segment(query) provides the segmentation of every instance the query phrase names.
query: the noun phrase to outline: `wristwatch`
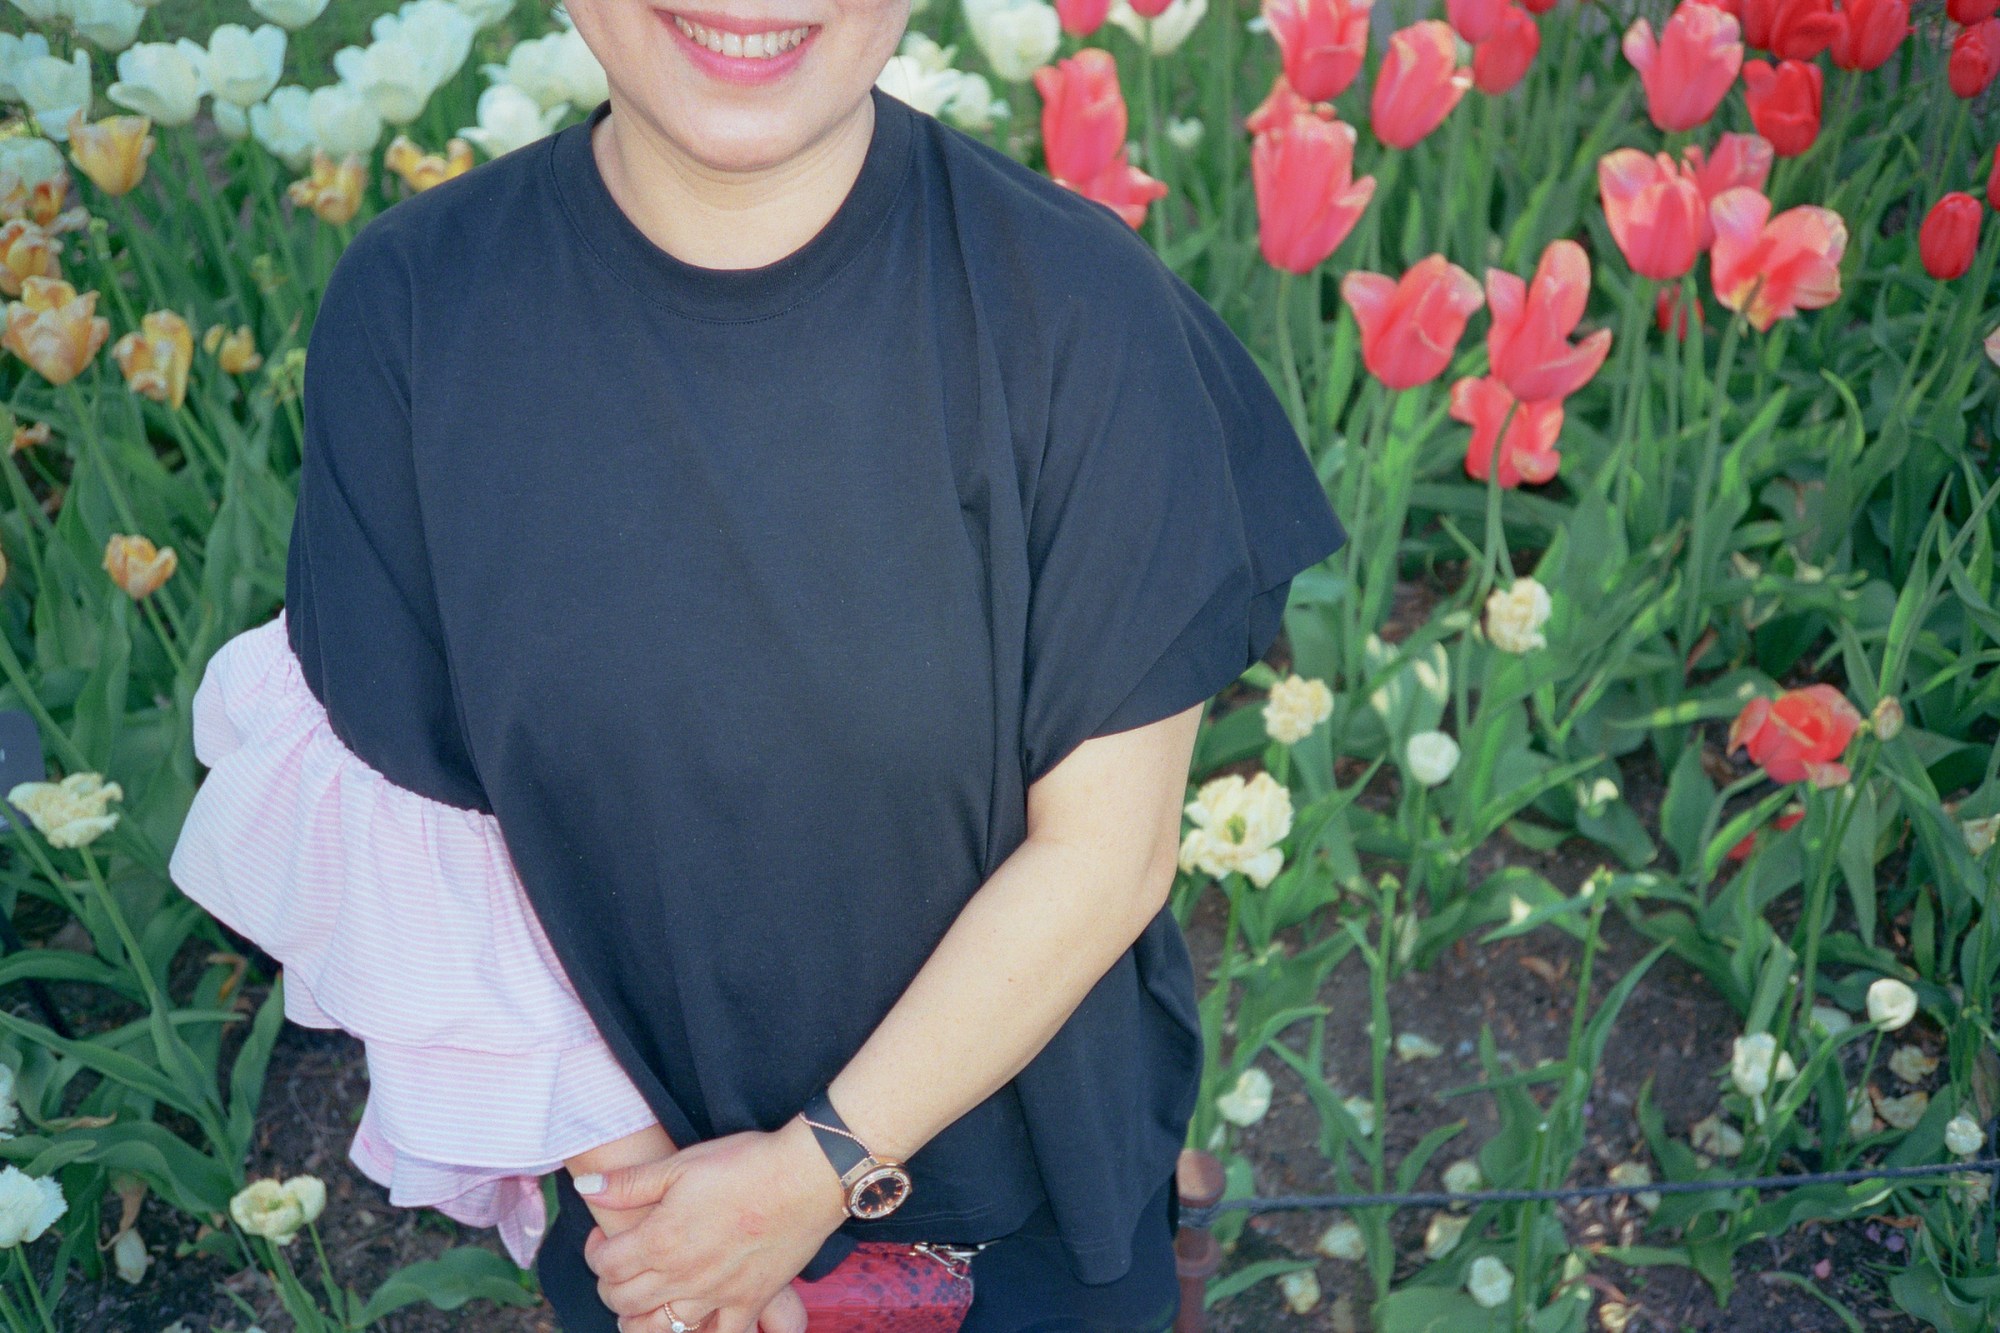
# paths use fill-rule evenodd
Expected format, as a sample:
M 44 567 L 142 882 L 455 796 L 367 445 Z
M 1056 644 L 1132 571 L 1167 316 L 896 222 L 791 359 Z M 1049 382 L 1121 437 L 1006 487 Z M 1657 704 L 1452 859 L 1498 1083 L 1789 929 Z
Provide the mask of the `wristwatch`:
M 911 1177 L 900 1161 L 874 1156 L 837 1114 L 824 1087 L 804 1105 L 799 1115 L 808 1123 L 837 1173 L 846 1196 L 844 1205 L 850 1217 L 869 1221 L 889 1215 L 909 1197 L 912 1189 Z

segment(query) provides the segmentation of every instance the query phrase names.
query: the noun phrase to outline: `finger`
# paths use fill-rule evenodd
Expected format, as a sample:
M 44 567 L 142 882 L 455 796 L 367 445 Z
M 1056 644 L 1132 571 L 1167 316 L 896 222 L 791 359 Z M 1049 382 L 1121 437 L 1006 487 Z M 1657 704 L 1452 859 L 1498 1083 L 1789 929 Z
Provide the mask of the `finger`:
M 661 1302 L 660 1306 L 646 1313 L 621 1316 L 617 1322 L 618 1333 L 673 1333 L 673 1321 L 665 1309 L 666 1302 Z M 712 1315 L 713 1307 L 699 1319 L 693 1317 L 694 1309 L 701 1308 L 690 1298 L 673 1302 L 674 1312 L 686 1327 L 702 1333 L 717 1333 Z
M 759 1315 L 757 1325 L 758 1333 L 806 1333 L 808 1322 L 803 1300 L 795 1286 L 788 1283 L 766 1305 Z
M 611 1209 L 628 1209 L 657 1203 L 680 1172 L 679 1153 L 668 1157 L 576 1176 L 573 1183 L 578 1193 L 592 1204 Z
M 654 1216 L 618 1235 L 605 1238 L 593 1248 L 586 1241 L 586 1263 L 602 1282 L 619 1283 L 629 1281 L 646 1272 L 659 1272 L 669 1277 L 684 1277 L 682 1265 L 699 1261 L 700 1256 L 691 1253 L 685 1235 L 677 1229 L 670 1229 L 664 1220 Z
M 713 1330 L 703 1325 L 703 1333 L 756 1333 L 758 1322 L 758 1312 L 753 1309 L 735 1306 L 718 1307 Z

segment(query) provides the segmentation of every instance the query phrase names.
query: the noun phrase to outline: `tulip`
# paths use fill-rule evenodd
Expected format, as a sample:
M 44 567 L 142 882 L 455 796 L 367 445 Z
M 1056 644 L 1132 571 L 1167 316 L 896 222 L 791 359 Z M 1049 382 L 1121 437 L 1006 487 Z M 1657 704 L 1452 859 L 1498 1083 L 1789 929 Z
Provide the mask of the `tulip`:
M 1511 1298 L 1515 1279 L 1513 1274 L 1501 1260 L 1489 1255 L 1482 1255 L 1475 1259 L 1467 1272 L 1466 1285 L 1475 1302 L 1485 1308 L 1494 1309 L 1508 1302 Z
M 1524 482 L 1544 484 L 1557 474 L 1561 459 L 1555 447 L 1565 414 L 1560 398 L 1520 404 L 1495 376 L 1461 378 L 1452 386 L 1449 415 L 1473 428 L 1463 463 L 1468 477 L 1485 482 L 1494 466 L 1495 442 L 1499 442 L 1496 482 L 1501 488 L 1514 489 Z
M 378 14 L 369 26 L 371 46 L 393 45 L 406 48 L 416 57 L 426 97 L 460 70 L 468 56 L 478 27 L 469 14 L 457 4 L 434 0 L 416 0 L 402 4 L 394 13 Z
M 58 259 L 64 245 L 24 216 L 0 223 L 0 293 L 10 297 L 18 297 L 27 278 L 36 276 L 57 279 L 62 276 Z
M 1491 371 L 1517 399 L 1527 402 L 1564 398 L 1580 389 L 1600 368 L 1612 343 L 1610 330 L 1599 330 L 1573 345 L 1567 339 L 1584 312 L 1590 285 L 1590 265 L 1583 248 L 1571 239 L 1557 239 L 1544 250 L 1531 284 L 1511 273 L 1488 269 L 1484 293 L 1492 322 L 1488 337 Z
M 1191 825 L 1184 835 L 1178 861 L 1183 871 L 1197 870 L 1216 878 L 1231 872 L 1239 873 L 1259 887 L 1268 887 L 1284 864 L 1283 840 L 1290 834 L 1294 812 L 1289 789 L 1262 770 L 1247 781 L 1239 774 L 1229 774 L 1206 781 L 1197 789 L 1196 798 L 1183 807 Z
M 593 107 L 608 97 L 608 78 L 602 66 L 575 28 L 566 28 L 555 36 L 554 46 L 560 78 L 568 93 L 567 100 L 577 107 Z
M 1422 20 L 1393 34 L 1371 94 L 1371 127 L 1379 140 L 1389 146 L 1407 149 L 1431 134 L 1457 104 L 1471 83 L 1470 71 L 1458 68 L 1456 37 L 1449 25 L 1439 20 Z
M 567 110 L 561 107 L 545 111 L 526 92 L 507 84 L 496 84 L 482 90 L 476 104 L 477 125 L 459 128 L 458 134 L 491 157 L 499 157 L 548 135 Z
M 1143 224 L 1150 203 L 1166 195 L 1169 187 L 1128 162 L 1126 152 L 1122 149 L 1095 175 L 1082 182 L 1060 181 L 1066 186 L 1116 212 L 1134 230 Z
M 1055 7 L 1062 31 L 1078 38 L 1090 35 L 1103 25 L 1110 8 L 1111 0 L 1055 0 Z
M 170 43 L 142 43 L 120 53 L 117 61 L 118 79 L 106 90 L 110 101 L 150 117 L 156 125 L 181 126 L 193 121 L 205 89 L 200 67 L 184 52 Z
M 1599 159 L 1598 173 L 1601 199 L 1614 240 L 1634 272 L 1657 281 L 1676 279 L 1690 270 L 1699 254 L 1706 217 L 1701 192 L 1691 174 L 1677 168 L 1670 157 L 1627 148 L 1615 150 Z
M 1335 112 L 1330 103 L 1309 101 L 1293 90 L 1282 72 L 1275 77 L 1271 88 L 1262 102 L 1243 120 L 1244 128 L 1253 135 L 1289 124 L 1294 115 L 1302 113 L 1316 115 L 1325 120 L 1335 119 Z
M 1086 48 L 1073 56 L 1034 72 L 1033 83 L 1043 102 L 1041 122 L 1045 160 L 1050 176 L 1074 184 L 1093 178 L 1124 150 L 1128 119 L 1113 56 L 1103 48 Z
M 1400 281 L 1366 271 L 1352 271 L 1343 278 L 1340 288 L 1360 327 L 1364 363 L 1371 374 L 1390 389 L 1407 389 L 1433 380 L 1446 370 L 1472 313 L 1484 303 L 1478 280 L 1439 254 L 1431 254 L 1411 267 Z
M 1993 164 L 1990 169 L 1986 189 L 1986 198 L 1990 206 L 2000 210 L 2000 146 L 1996 146 Z
M 1279 49 L 1285 81 L 1306 101 L 1324 101 L 1337 97 L 1351 85 L 1362 67 L 1367 47 L 1372 0 L 1264 0 L 1261 11 Z
M 448 141 L 445 155 L 424 153 L 407 135 L 398 134 L 385 153 L 384 166 L 399 175 L 412 190 L 420 192 L 471 169 L 473 162 L 471 146 L 463 139 L 455 137 Z
M 259 16 L 288 30 L 295 30 L 305 27 L 318 18 L 327 6 L 328 0 L 249 0 L 250 6 Z
M 1837 786 L 1849 780 L 1849 771 L 1839 760 L 1861 723 L 1861 715 L 1835 687 L 1817 684 L 1783 692 L 1774 700 L 1758 696 L 1744 706 L 1728 732 L 1727 753 L 1741 749 L 1776 782 L 1791 783 L 1810 780 L 1817 787 Z
M 1149 19 L 1157 18 L 1169 8 L 1173 0 L 1136 0 L 1129 4 L 1134 13 L 1142 18 Z
M 68 1205 L 58 1180 L 51 1175 L 33 1176 L 11 1164 L 0 1168 L 0 1248 L 13 1248 L 37 1239 L 59 1218 L 67 1212 Z
M 256 349 L 252 330 L 246 324 L 230 332 L 224 325 L 217 324 L 209 328 L 204 335 L 202 344 L 205 352 L 217 357 L 220 368 L 226 373 L 234 375 L 246 374 L 258 368 L 263 359 Z
M 156 591 L 177 568 L 176 552 L 171 547 L 156 549 L 150 539 L 140 535 L 113 534 L 108 540 L 102 564 L 117 585 L 136 601 Z
M 250 108 L 247 117 L 250 130 L 260 144 L 294 171 L 303 171 L 309 167 L 312 149 L 318 145 L 310 117 L 311 93 L 300 85 L 284 85 L 275 89 L 262 101 Z
M 313 89 L 308 97 L 306 115 L 315 147 L 336 158 L 369 154 L 382 134 L 384 123 L 373 104 L 356 89 L 344 82 Z
M 1946 12 L 1951 21 L 1968 28 L 1996 15 L 2000 11 L 2000 0 L 1946 0 Z
M 1975 1157 L 1985 1145 L 1985 1130 L 1969 1115 L 1962 1112 L 1953 1117 L 1945 1126 L 1943 1135 L 1945 1146 L 1957 1157 Z
M 1486 95 L 1498 96 L 1512 90 L 1525 76 L 1540 51 L 1539 28 L 1530 15 L 1517 5 L 1509 4 L 1504 10 L 1499 27 L 1495 35 L 1475 47 L 1472 70 L 1474 84 Z
M 1764 332 L 1779 318 L 1830 304 L 1840 293 L 1839 265 L 1848 238 L 1843 220 L 1831 210 L 1806 204 L 1772 217 L 1770 200 L 1756 190 L 1740 187 L 1723 192 L 1709 207 L 1716 234 L 1711 254 L 1711 276 L 1718 300 L 1727 308 L 1742 312 L 1753 328 Z
M 1331 717 L 1334 699 L 1330 688 L 1323 679 L 1302 677 L 1293 672 L 1272 685 L 1267 702 L 1261 710 L 1267 737 L 1283 744 L 1294 744 L 1306 738 L 1321 723 Z
M 1487 597 L 1484 608 L 1484 627 L 1488 641 L 1499 650 L 1519 655 L 1547 646 L 1547 639 L 1541 631 L 1552 614 L 1553 601 L 1546 587 L 1533 577 L 1513 579 L 1509 587 L 1503 590 L 1496 587 Z
M 2000 19 L 1988 18 L 1959 32 L 1954 38 L 1947 67 L 1948 84 L 1958 97 L 1969 100 L 1983 93 L 2000 71 Z
M 67 62 L 47 54 L 22 56 L 10 68 L 7 75 L 19 98 L 33 114 L 38 128 L 50 139 L 61 143 L 66 139 L 71 116 L 79 112 L 88 115 L 91 103 L 91 67 L 88 53 L 78 48 Z
M 193 333 L 180 315 L 170 310 L 150 312 L 141 319 L 141 330 L 123 335 L 113 347 L 112 354 L 132 391 L 177 409 L 182 407 L 193 350 Z
M 1442 731 L 1429 730 L 1415 733 L 1408 740 L 1405 751 L 1410 776 L 1426 787 L 1435 787 L 1450 779 L 1461 758 L 1461 748 L 1452 736 Z
M 1663 288 L 1655 297 L 1655 325 L 1662 334 L 1672 332 L 1678 340 L 1685 341 L 1688 327 L 1688 310 L 1681 304 L 1678 288 Z M 1705 319 L 1699 301 L 1692 303 L 1695 321 L 1705 325 Z
M 1114 0 L 1106 19 L 1109 24 L 1124 30 L 1155 57 L 1169 56 L 1179 49 L 1206 13 L 1209 0 L 1171 0 L 1164 10 L 1149 18 L 1124 0 Z
M 1929 276 L 1942 281 L 1957 279 L 1968 271 L 1976 254 L 1983 215 L 1981 203 L 1969 193 L 1955 191 L 1943 195 L 1929 211 L 1919 231 L 1918 245 L 1921 262 Z
M 362 161 L 358 155 L 351 155 L 337 163 L 322 150 L 315 150 L 310 175 L 293 182 L 287 189 L 287 196 L 295 205 L 308 208 L 323 221 L 337 225 L 349 222 L 358 210 L 366 178 Z
M 1763 60 L 1751 60 L 1744 65 L 1745 99 L 1753 124 L 1778 156 L 1790 157 L 1800 155 L 1812 145 L 1820 129 L 1823 76 L 1818 66 L 1787 58 L 1775 68 Z
M 1918 998 L 1913 989 L 1901 980 L 1884 977 L 1872 982 L 1865 996 L 1866 1008 L 1870 1022 L 1879 1025 L 1886 1031 L 1899 1030 L 1913 1020 L 1919 1008 Z
M 561 47 L 568 35 L 565 29 L 539 37 L 516 41 L 509 50 L 506 63 L 486 63 L 480 68 L 490 83 L 510 83 L 528 93 L 544 110 L 570 101 L 561 66 Z M 921 33 L 910 33 L 905 36 L 903 51 L 908 54 L 914 41 L 930 42 Z
M 1700 246 L 1705 251 L 1713 245 L 1714 232 L 1708 209 L 1715 198 L 1728 189 L 1746 185 L 1761 192 L 1765 187 L 1774 161 L 1774 148 L 1761 135 L 1726 132 L 1719 137 L 1713 157 L 1707 157 L 1698 145 L 1690 145 L 1683 149 L 1683 165 L 1699 189 L 1703 202 Z
M 1842 27 L 1829 48 L 1832 61 L 1837 67 L 1852 71 L 1868 71 L 1878 68 L 1892 56 L 1910 32 L 1908 0 L 1844 0 L 1838 16 Z
M 1372 176 L 1353 178 L 1352 163 L 1356 132 L 1351 125 L 1299 112 L 1289 125 L 1257 134 L 1252 146 L 1251 165 L 1258 210 L 1260 250 L 1268 263 L 1281 270 L 1301 274 L 1312 271 L 1347 238 L 1369 202 L 1377 184 Z
M 968 0 L 965 6 L 965 17 L 976 43 L 997 75 L 1010 82 L 1024 82 L 1053 59 L 1062 37 L 1060 17 L 1053 7 L 1038 0 Z
M 1657 127 L 1669 133 L 1690 129 L 1709 120 L 1734 82 L 1744 59 L 1739 24 L 1733 15 L 1697 0 L 1685 0 L 1666 21 L 1657 42 L 1648 19 L 1637 19 L 1626 32 L 1621 45 L 1628 60 L 1638 71 L 1647 95 L 1649 114 Z
M 147 161 L 156 145 L 147 116 L 111 116 L 86 125 L 78 113 L 69 126 L 70 157 L 80 170 L 108 195 L 121 196 L 133 189 L 145 175 Z
M 287 42 L 285 30 L 271 23 L 261 24 L 254 32 L 241 24 L 224 23 L 213 29 L 206 48 L 184 37 L 176 45 L 199 70 L 205 83 L 216 99 L 245 109 L 264 98 L 281 78 Z
M 362 97 L 385 123 L 400 126 L 413 121 L 422 112 L 435 86 L 433 71 L 423 52 L 407 41 L 389 40 L 372 42 L 368 47 L 345 47 L 334 54 L 334 66 L 340 81 Z
M 67 281 L 33 275 L 22 280 L 21 299 L 7 304 L 5 333 L 0 335 L 0 346 L 16 354 L 52 384 L 63 385 L 80 373 L 100 350 L 109 334 L 109 320 L 93 314 L 98 292 L 77 293 Z
M 121 814 L 107 809 L 110 801 L 124 799 L 121 784 L 105 781 L 100 772 L 86 770 L 71 773 L 58 782 L 29 781 L 16 784 L 6 792 L 6 800 L 18 808 L 53 847 L 72 848 L 88 845 L 117 824 Z M 0 1248 L 16 1243 L 6 1235 L 12 1228 L 0 1227 Z
M 1827 48 L 1840 32 L 1841 22 L 1828 0 L 1732 0 L 1720 6 L 1739 18 L 1745 46 L 1771 53 L 1782 60 L 1811 61 Z
M 26 190 L 47 182 L 67 182 L 60 152 L 50 140 L 34 135 L 0 136 L 0 174 L 11 174 Z M 4 67 L 0 67 L 0 79 L 4 79 Z
M 924 114 L 940 116 L 945 106 L 956 94 L 963 75 L 955 69 L 930 69 L 920 63 L 917 57 L 905 53 L 891 57 L 876 79 L 877 86 Z
M 468 17 L 476 29 L 483 30 L 496 26 L 512 13 L 516 5 L 516 0 L 451 0 L 455 7 Z
M 1475 45 L 1489 40 L 1498 33 L 1509 0 L 1446 0 L 1446 14 L 1450 25 L 1467 43 Z
M 108 52 L 122 52 L 133 44 L 139 27 L 149 7 L 129 0 L 67 0 L 68 21 L 78 36 Z

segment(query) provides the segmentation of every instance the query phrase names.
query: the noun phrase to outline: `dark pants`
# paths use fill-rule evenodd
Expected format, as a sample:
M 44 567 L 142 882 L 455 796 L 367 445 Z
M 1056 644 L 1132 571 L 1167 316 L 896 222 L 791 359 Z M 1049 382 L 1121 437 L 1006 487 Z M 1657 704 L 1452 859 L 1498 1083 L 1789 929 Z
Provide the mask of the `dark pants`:
M 1176 1316 L 1180 1300 L 1172 1242 L 1178 1228 L 1178 1194 L 1171 1176 L 1149 1202 L 1134 1233 L 1132 1266 L 1124 1277 L 1102 1285 L 1079 1284 L 1067 1265 L 1046 1202 L 1017 1229 L 982 1249 L 972 1262 L 974 1300 L 960 1333 L 1166 1333 Z M 564 1169 L 554 1174 L 560 1207 L 535 1263 L 543 1292 L 565 1333 L 617 1333 L 616 1317 L 597 1298 L 596 1277 L 583 1258 L 583 1242 L 595 1222 Z

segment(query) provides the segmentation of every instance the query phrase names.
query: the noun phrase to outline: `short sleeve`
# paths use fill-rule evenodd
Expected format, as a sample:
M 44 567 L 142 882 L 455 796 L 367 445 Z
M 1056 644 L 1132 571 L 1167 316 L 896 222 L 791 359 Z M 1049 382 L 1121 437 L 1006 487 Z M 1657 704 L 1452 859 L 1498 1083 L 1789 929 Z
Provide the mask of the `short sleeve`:
M 287 561 L 286 604 L 290 643 L 310 688 L 325 707 L 333 732 L 358 756 L 398 785 L 449 805 L 485 812 L 492 809 L 475 772 L 448 663 L 422 520 L 410 430 L 409 277 L 378 219 L 349 243 L 332 271 L 309 337 L 302 393 L 304 436 L 298 496 Z
M 1069 333 L 1059 343 L 1044 453 L 1032 487 L 1028 536 L 1031 579 L 1023 726 L 1024 772 L 1031 785 L 1084 740 L 1144 725 L 1207 700 L 1265 655 L 1276 636 L 1292 578 L 1339 549 L 1346 538 L 1302 443 L 1263 371 L 1213 308 L 1146 249 L 1142 259 L 1119 264 L 1129 280 L 1071 298 Z

